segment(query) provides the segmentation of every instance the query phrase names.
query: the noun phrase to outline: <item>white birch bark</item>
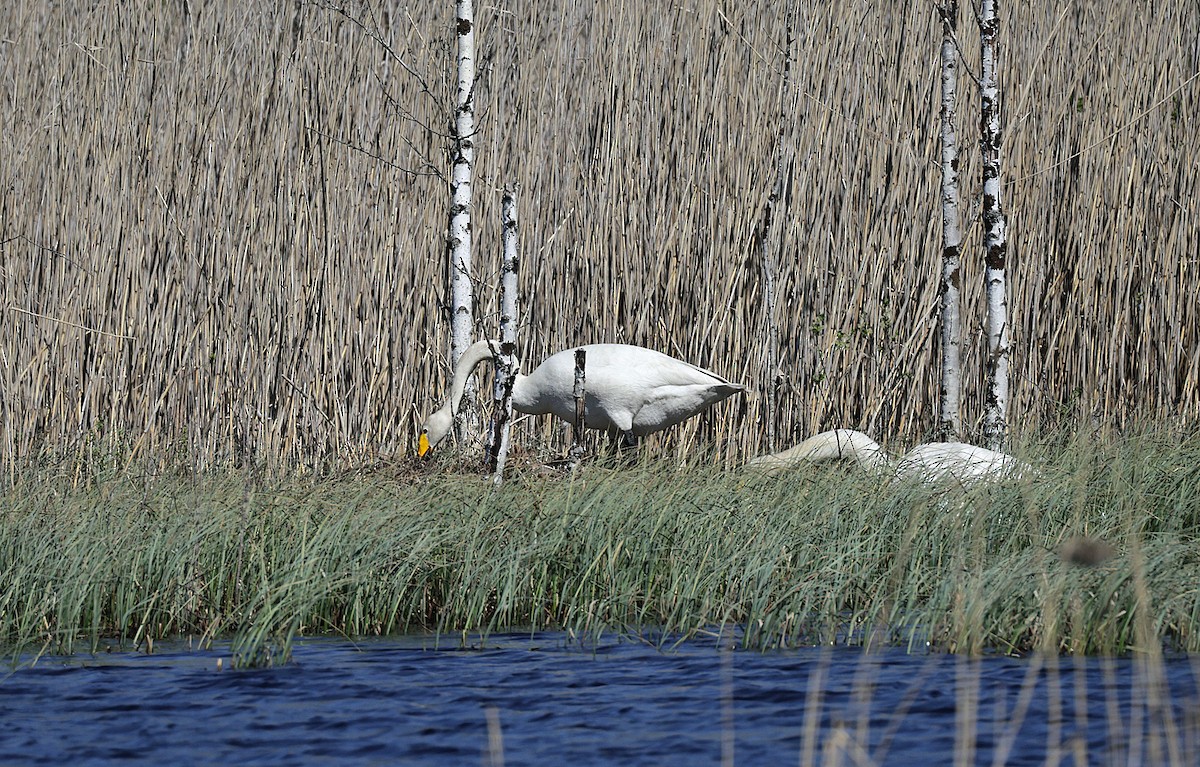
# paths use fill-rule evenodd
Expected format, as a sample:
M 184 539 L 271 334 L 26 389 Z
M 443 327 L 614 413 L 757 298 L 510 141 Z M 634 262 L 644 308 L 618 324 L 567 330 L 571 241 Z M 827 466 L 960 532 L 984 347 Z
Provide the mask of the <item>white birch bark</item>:
M 575 361 L 573 393 L 575 404 L 575 416 L 572 429 L 572 445 L 569 451 L 570 463 L 573 469 L 586 453 L 583 442 L 585 425 L 586 357 L 586 351 L 582 348 L 577 348 L 575 352 Z
M 990 449 L 1001 450 L 1007 431 L 1009 352 L 1007 311 L 1006 256 L 1007 241 L 1005 216 L 1002 208 L 1000 166 L 1002 141 L 995 44 L 999 23 L 999 0 L 982 0 L 980 19 L 982 55 L 981 90 L 981 144 L 983 167 L 983 193 L 982 214 L 984 230 L 987 358 L 987 391 L 985 395 L 984 442 Z
M 785 127 L 788 123 L 789 109 L 793 114 L 795 110 L 794 98 L 790 102 L 788 96 L 795 93 L 790 78 L 794 42 L 793 25 L 795 11 L 793 2 L 789 2 L 785 18 L 785 56 L 779 106 L 778 143 L 776 149 L 776 177 L 772 190 L 764 206 L 758 235 L 761 257 L 765 311 L 764 334 L 767 397 L 765 418 L 767 427 L 767 449 L 772 453 L 777 450 L 778 390 L 784 379 L 779 360 L 779 329 L 777 319 L 777 294 L 776 285 L 778 270 L 776 256 L 784 233 L 775 231 L 775 206 L 782 201 L 785 191 L 785 174 L 792 164 Z
M 512 405 L 512 392 L 518 371 L 517 340 L 516 331 L 519 319 L 518 282 L 519 260 L 518 247 L 517 212 L 514 189 L 505 188 L 502 198 L 502 233 L 503 255 L 501 271 L 501 294 L 500 337 L 501 345 L 495 378 L 495 398 L 497 402 L 496 430 L 492 440 L 493 449 L 492 464 L 494 471 L 493 483 L 497 486 L 502 484 L 508 449 L 513 414 Z
M 776 319 L 777 305 L 775 285 L 777 270 L 775 252 L 778 245 L 773 234 L 774 205 L 782 195 L 783 187 L 782 151 L 777 161 L 777 174 L 774 187 L 764 206 L 759 237 L 762 262 L 765 320 L 764 324 L 765 346 L 765 365 L 767 376 L 767 398 L 765 418 L 767 426 L 767 443 L 769 453 L 777 450 L 776 422 L 777 418 L 778 387 L 782 378 L 778 359 L 779 331 Z
M 958 0 L 946 0 L 939 8 L 943 29 L 941 50 L 942 86 L 941 119 L 942 200 L 943 242 L 941 296 L 941 351 L 940 406 L 937 431 L 942 441 L 959 441 L 961 433 L 960 410 L 961 388 L 961 341 L 960 284 L 961 235 L 959 209 L 958 169 L 959 163 L 955 120 L 957 93 L 958 61 L 956 34 L 958 15 Z
M 458 71 L 454 123 L 454 145 L 451 181 L 451 202 L 448 246 L 451 320 L 450 358 L 453 366 L 472 342 L 473 326 L 473 288 L 472 283 L 471 228 L 475 129 L 474 120 L 475 47 L 472 0 L 456 0 L 457 60 Z M 456 428 L 460 438 L 465 437 L 466 425 L 475 411 L 475 394 L 473 385 L 469 384 L 460 412 L 466 415 L 457 421 Z

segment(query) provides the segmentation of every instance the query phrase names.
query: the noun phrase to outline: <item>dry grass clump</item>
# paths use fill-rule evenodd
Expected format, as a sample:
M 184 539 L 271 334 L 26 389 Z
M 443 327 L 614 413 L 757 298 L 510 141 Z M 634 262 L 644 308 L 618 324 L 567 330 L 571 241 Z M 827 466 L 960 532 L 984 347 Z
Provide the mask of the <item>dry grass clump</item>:
M 98 454 L 130 465 L 354 465 L 408 450 L 416 421 L 445 391 L 446 314 L 442 305 L 451 27 L 449 6 L 239 2 L 64 5 L 18 0 L 0 18 L 0 462 L 13 467 L 47 454 L 90 464 Z M 627 3 L 479 7 L 481 76 L 476 225 L 481 334 L 495 334 L 499 188 L 520 184 L 526 361 L 583 341 L 623 341 L 659 348 L 751 385 L 743 409 L 728 406 L 658 439 L 680 454 L 699 437 L 728 444 L 723 461 L 761 452 L 764 386 L 760 273 L 751 232 L 771 183 L 778 100 L 782 5 L 736 8 L 704 0 L 631 14 Z M 1103 422 L 1200 416 L 1197 214 L 1200 11 L 1193 4 L 1084 6 L 1041 1 L 1013 6 L 1002 33 L 1006 193 L 1010 222 L 1013 419 L 1022 428 L 1094 417 Z M 779 431 L 786 439 L 841 425 L 907 438 L 929 430 L 936 396 L 935 277 L 939 258 L 935 14 L 932 5 L 843 3 L 802 9 L 794 71 L 800 107 L 783 131 L 797 158 L 787 190 L 779 288 L 784 373 Z M 965 316 L 981 319 L 977 221 L 966 207 Z M 969 383 L 983 376 L 978 326 L 972 319 L 963 350 Z M 977 71 L 975 29 L 963 24 L 966 70 Z M 980 385 L 968 385 L 963 409 L 968 423 L 980 413 Z M 972 137 L 976 105 L 962 105 L 960 136 Z M 978 177 L 977 156 L 963 157 L 963 182 Z

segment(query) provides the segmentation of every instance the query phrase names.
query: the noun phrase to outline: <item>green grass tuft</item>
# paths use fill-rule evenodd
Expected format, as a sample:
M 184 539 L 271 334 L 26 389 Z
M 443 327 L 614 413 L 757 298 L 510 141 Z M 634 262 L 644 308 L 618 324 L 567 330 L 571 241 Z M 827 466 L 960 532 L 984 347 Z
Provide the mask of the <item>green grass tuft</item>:
M 616 631 L 687 637 L 730 622 L 744 626 L 743 643 L 758 648 L 826 643 L 889 644 L 965 653 L 1042 651 L 1110 654 L 1164 646 L 1191 651 L 1200 648 L 1200 556 L 1195 547 L 1200 501 L 1200 437 L 1172 443 L 1149 434 L 1117 442 L 1082 438 L 1031 446 L 1021 455 L 1042 468 L 1038 477 L 1005 484 L 927 487 L 817 467 L 767 479 L 736 470 L 644 463 L 627 470 L 588 464 L 573 478 L 524 468 L 496 491 L 485 476 L 443 473 L 440 466 L 400 478 L 386 472 L 332 479 L 253 480 L 235 472 L 196 479 L 109 477 L 76 484 L 52 473 L 27 475 L 0 495 L 0 638 L 13 653 L 95 652 L 110 644 L 143 648 L 165 636 L 234 636 L 240 656 L 251 664 L 284 653 L 296 634 L 368 635 L 434 631 L 449 636 L 519 627 L 566 629 L 581 635 Z M 1059 555 L 1064 544 L 1082 538 L 1112 546 L 1113 556 L 1092 566 L 1075 565 Z

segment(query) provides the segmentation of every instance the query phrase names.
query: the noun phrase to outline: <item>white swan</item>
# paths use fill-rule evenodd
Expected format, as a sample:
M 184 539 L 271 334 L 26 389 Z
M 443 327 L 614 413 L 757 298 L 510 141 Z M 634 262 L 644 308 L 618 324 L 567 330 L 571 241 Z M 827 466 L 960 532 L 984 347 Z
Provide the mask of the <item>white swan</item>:
M 547 358 L 528 376 L 517 374 L 512 393 L 512 408 L 526 414 L 551 414 L 571 423 L 575 418 L 574 379 L 576 348 L 586 351 L 585 378 L 585 425 L 590 428 L 640 437 L 677 424 L 743 389 L 712 372 L 647 348 L 617 344 L 591 344 L 562 351 Z M 465 351 L 456 365 L 449 399 L 442 407 L 428 416 L 420 434 L 418 452 L 423 457 L 449 433 L 468 378 L 480 363 L 493 358 L 493 350 L 499 350 L 499 341 L 477 341 Z
M 775 474 L 805 462 L 822 462 L 834 460 L 852 460 L 867 471 L 882 472 L 890 469 L 897 479 L 917 478 L 928 483 L 950 478 L 965 483 L 982 480 L 1020 477 L 1032 473 L 1032 467 L 1007 454 L 959 442 L 928 443 L 917 446 L 894 463 L 878 443 L 864 433 L 845 428 L 820 433 L 785 451 L 757 457 L 747 462 L 747 468 L 767 474 Z

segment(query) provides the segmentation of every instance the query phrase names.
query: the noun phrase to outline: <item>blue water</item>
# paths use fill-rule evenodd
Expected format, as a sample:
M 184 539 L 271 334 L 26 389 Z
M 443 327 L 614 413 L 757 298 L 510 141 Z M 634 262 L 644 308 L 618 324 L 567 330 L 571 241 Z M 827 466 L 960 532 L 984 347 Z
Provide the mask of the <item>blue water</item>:
M 952 763 L 957 749 L 972 743 L 975 764 L 994 764 L 1002 747 L 1004 765 L 1044 765 L 1050 753 L 1063 756 L 1062 764 L 1165 764 L 1171 743 L 1185 764 L 1198 764 L 1200 708 L 1191 660 L 1169 659 L 1162 668 L 1168 690 L 1160 707 L 1143 665 L 1127 659 L 1047 662 L 999 657 L 970 662 L 951 656 L 917 656 L 846 649 L 760 652 L 720 650 L 716 642 L 695 641 L 667 650 L 616 637 L 584 648 L 557 634 L 491 636 L 484 645 L 461 649 L 452 640 L 427 638 L 367 641 L 304 640 L 296 645 L 292 663 L 266 670 L 229 670 L 228 650 L 193 651 L 180 647 L 150 655 L 126 653 L 41 660 L 0 680 L 0 764 L 328 765 L 797 765 L 810 753 L 814 764 L 857 763 L 930 766 Z M 972 726 L 955 731 L 959 706 Z M 1011 724 L 1024 699 L 1028 707 L 1019 726 Z M 1080 691 L 1086 720 L 1076 711 L 1077 685 Z

